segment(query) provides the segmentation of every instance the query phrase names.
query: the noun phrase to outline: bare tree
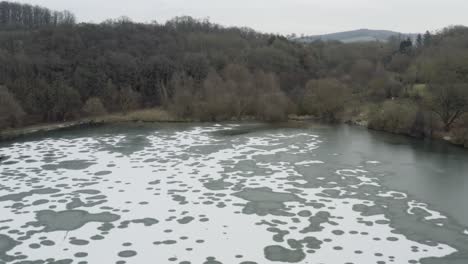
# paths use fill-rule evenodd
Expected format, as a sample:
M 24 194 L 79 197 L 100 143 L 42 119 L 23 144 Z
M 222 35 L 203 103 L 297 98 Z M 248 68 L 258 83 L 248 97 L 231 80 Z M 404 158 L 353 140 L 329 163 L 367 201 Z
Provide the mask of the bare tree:
M 453 124 L 461 118 L 464 114 L 468 112 L 468 84 L 455 84 L 447 83 L 445 84 L 431 84 L 429 87 L 431 94 L 428 98 L 426 102 L 428 106 L 441 120 L 444 126 L 444 131 L 449 131 Z
M 318 80 L 312 80 L 307 83 L 304 98 L 304 107 L 308 112 L 316 115 L 324 120 L 333 122 L 337 120 L 339 115 L 344 109 L 345 103 L 347 99 L 348 93 L 346 85 L 335 79 L 320 79 Z
M 265 73 L 262 71 L 257 71 L 254 76 L 255 82 L 255 91 L 256 89 L 255 98 L 256 101 L 255 106 L 256 107 L 255 111 L 257 118 L 264 120 L 271 121 L 281 121 L 287 119 L 288 111 L 288 98 L 283 92 L 280 87 L 279 81 L 276 75 L 272 73 Z
M 0 86 L 0 129 L 5 128 L 11 127 L 15 127 L 21 124 L 23 118 L 24 118 L 25 114 L 22 108 L 13 95 L 9 92 L 7 88 L 3 86 Z
M 254 89 L 254 84 L 252 75 L 248 69 L 244 66 L 235 64 L 229 64 L 224 70 L 224 76 L 229 85 L 233 91 L 233 103 L 235 111 L 235 117 L 239 120 L 251 110 L 254 102 L 253 97 L 251 96 Z
M 195 81 L 190 77 L 183 73 L 176 73 L 173 77 L 170 83 L 171 88 L 173 91 L 171 110 L 179 117 L 185 118 L 193 116 L 194 110 L 194 102 L 196 98 L 194 98 L 195 90 Z
M 212 69 L 211 69 L 208 75 L 203 84 L 203 88 L 200 95 L 195 97 L 202 99 L 196 107 L 196 111 L 201 119 L 209 121 L 216 121 L 222 119 L 227 119 L 231 117 L 233 113 L 232 114 L 233 97 L 231 88 L 226 81 L 224 81 L 218 73 Z
M 130 86 L 126 86 L 126 87 L 121 88 L 119 93 L 118 96 L 118 101 L 120 105 L 120 108 L 123 113 L 126 114 L 131 110 L 138 108 L 140 105 L 140 101 L 141 99 L 140 94 L 133 90 Z

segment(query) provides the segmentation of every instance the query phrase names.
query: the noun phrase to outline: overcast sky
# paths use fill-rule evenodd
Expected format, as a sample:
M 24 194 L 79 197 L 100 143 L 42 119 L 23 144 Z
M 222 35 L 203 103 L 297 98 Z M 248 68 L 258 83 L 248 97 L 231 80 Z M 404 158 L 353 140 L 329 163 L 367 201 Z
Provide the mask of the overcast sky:
M 161 23 L 175 16 L 188 15 L 199 18 L 209 17 L 210 21 L 229 26 L 246 26 L 262 32 L 287 34 L 291 33 L 320 34 L 364 28 L 393 30 L 406 33 L 414 33 L 439 29 L 449 25 L 468 25 L 468 0 L 228 0 L 80 0 L 18 0 L 22 2 L 41 5 L 53 9 L 62 10 L 66 9 L 72 11 L 77 17 L 80 22 L 100 22 L 108 18 L 114 18 L 124 15 L 137 22 L 150 22 L 155 20 Z

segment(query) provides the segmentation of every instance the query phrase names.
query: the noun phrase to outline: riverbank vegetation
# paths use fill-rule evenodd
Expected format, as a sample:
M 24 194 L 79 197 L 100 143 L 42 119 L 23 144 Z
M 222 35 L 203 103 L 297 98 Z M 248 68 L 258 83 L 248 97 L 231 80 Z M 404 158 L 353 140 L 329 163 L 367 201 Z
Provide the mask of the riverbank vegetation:
M 148 24 L 136 23 L 125 17 L 106 21 L 99 24 L 77 23 L 70 12 L 55 12 L 45 8 L 0 1 L 0 129 L 52 122 L 63 122 L 88 117 L 131 112 L 135 110 L 159 107 L 168 110 L 175 119 L 209 121 L 237 120 L 248 118 L 271 121 L 284 120 L 290 115 L 310 115 L 329 122 L 347 121 L 367 125 L 371 128 L 421 137 L 441 137 L 450 135 L 455 143 L 468 145 L 468 28 L 457 26 L 421 35 L 415 40 L 395 37 L 386 42 L 343 43 L 318 41 L 308 44 L 303 44 L 279 35 L 265 34 L 246 28 L 227 28 L 204 19 L 177 17 L 162 24 L 155 22 Z

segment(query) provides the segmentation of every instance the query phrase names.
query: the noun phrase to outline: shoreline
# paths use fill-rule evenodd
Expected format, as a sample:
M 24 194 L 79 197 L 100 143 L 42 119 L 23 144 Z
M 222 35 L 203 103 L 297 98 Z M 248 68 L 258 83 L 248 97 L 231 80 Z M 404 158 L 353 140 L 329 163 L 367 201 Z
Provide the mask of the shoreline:
M 128 114 L 117 113 L 109 114 L 101 116 L 84 118 L 73 121 L 69 121 L 56 123 L 47 123 L 16 128 L 8 129 L 0 132 L 0 142 L 14 140 L 22 137 L 44 133 L 75 128 L 96 126 L 110 124 L 139 122 L 146 123 L 154 123 L 159 122 L 174 123 L 193 122 L 193 120 L 184 120 L 175 118 L 165 111 L 160 109 L 146 109 L 144 110 L 139 110 L 127 113 Z
M 63 130 L 72 128 L 85 127 L 102 124 L 105 123 L 94 122 L 94 120 L 80 120 L 78 121 L 71 121 L 67 122 L 36 125 L 29 126 L 18 128 L 8 129 L 4 131 L 0 131 L 0 142 L 8 141 L 17 139 L 22 137 L 44 133 Z
M 407 137 L 420 140 L 441 141 L 460 148 L 468 149 L 468 144 L 465 144 L 457 142 L 455 140 L 451 135 L 450 133 L 443 133 L 441 132 L 435 133 L 431 136 L 433 137 L 420 137 L 406 133 L 397 133 L 390 131 L 378 129 L 371 128 L 367 126 L 367 122 L 366 121 L 356 122 L 351 120 L 347 120 L 342 123 L 352 126 L 360 127 L 373 131 L 386 133 L 394 135 L 398 135 Z
M 70 121 L 57 123 L 48 123 L 4 130 L 5 131 L 0 131 L 0 143 L 13 140 L 24 137 L 38 134 L 77 128 L 84 128 L 103 125 L 125 123 L 188 123 L 201 122 L 193 119 L 183 119 L 177 118 L 164 110 L 155 108 L 157 109 L 149 109 L 132 111 L 126 114 L 116 113 L 102 116 L 85 118 L 74 121 Z M 358 122 L 351 120 L 343 120 L 341 123 L 352 126 L 361 127 L 370 130 L 405 136 L 422 140 L 426 139 L 403 133 L 396 133 L 388 131 L 372 129 L 367 126 L 367 122 L 363 121 Z M 437 136 L 434 135 L 430 140 L 440 140 L 452 145 L 468 149 L 468 145 L 461 144 L 453 141 L 449 134 L 440 134 Z M 286 121 L 287 122 L 320 122 L 312 116 L 304 116 L 290 115 Z M 250 117 L 237 122 L 250 121 L 254 121 Z

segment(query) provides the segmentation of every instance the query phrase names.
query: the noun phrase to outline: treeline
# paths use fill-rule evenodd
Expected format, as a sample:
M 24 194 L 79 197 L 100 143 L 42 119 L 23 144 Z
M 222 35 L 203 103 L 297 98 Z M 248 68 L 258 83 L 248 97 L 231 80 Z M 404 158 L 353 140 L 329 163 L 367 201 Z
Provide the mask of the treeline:
M 302 45 L 291 42 L 281 36 L 262 34 L 246 28 L 225 28 L 219 25 L 189 17 L 177 17 L 164 24 L 146 24 L 134 23 L 125 17 L 98 24 L 60 25 L 53 27 L 46 26 L 31 30 L 22 28 L 0 31 L 0 84 L 4 93 L 8 92 L 22 111 L 4 111 L 9 115 L 2 120 L 15 120 L 2 123 L 2 127 L 68 120 L 89 114 L 94 107 L 99 113 L 112 112 L 127 112 L 133 109 L 158 106 L 166 107 L 185 116 L 192 115 L 204 120 L 223 120 L 231 118 L 241 118 L 247 115 L 267 119 L 277 119 L 253 109 L 253 104 L 260 98 L 270 101 L 290 102 L 287 94 L 304 85 L 310 73 L 306 70 L 301 57 L 306 56 Z M 227 97 L 221 90 L 228 90 L 231 110 L 215 115 L 200 116 L 205 111 L 176 111 L 183 93 L 192 95 L 190 109 L 197 105 L 206 106 L 209 99 L 207 89 Z M 267 93 L 257 96 L 254 92 L 258 88 L 255 83 L 258 76 L 263 76 L 275 85 Z M 213 81 L 217 84 L 222 83 L 223 87 L 208 88 L 208 83 L 215 75 L 222 81 Z M 273 114 L 284 119 L 288 111 L 280 109 L 281 114 Z M 238 69 L 235 77 L 232 69 Z M 235 104 L 234 95 L 239 99 Z M 183 92 L 182 83 L 187 90 Z
M 259 33 L 247 28 L 227 28 L 210 22 L 189 17 L 177 17 L 163 24 L 155 23 L 148 24 L 136 23 L 124 17 L 99 24 L 54 23 L 50 25 L 29 27 L 22 24 L 0 31 L 0 100 L 5 103 L 0 104 L 0 127 L 6 127 L 66 120 L 109 112 L 127 112 L 133 109 L 152 107 L 164 107 L 182 118 L 192 118 L 209 121 L 239 119 L 247 117 L 265 120 L 285 120 L 290 114 L 311 115 L 327 121 L 350 120 L 367 124 L 372 128 L 421 136 L 431 136 L 439 132 L 452 131 L 459 138 L 468 139 L 466 113 L 468 109 L 468 29 L 464 27 L 451 27 L 436 33 L 421 34 L 416 40 L 394 37 L 387 42 L 345 43 L 319 41 L 308 44 L 297 43 L 282 36 Z
M 219 75 L 213 68 L 201 83 L 197 84 L 196 80 L 186 74 L 178 74 L 171 80 L 170 85 L 173 89 L 172 99 L 169 105 L 169 109 L 182 118 L 194 118 L 204 121 L 231 120 L 239 120 L 243 117 L 248 116 L 261 120 L 274 121 L 281 120 L 285 120 L 290 112 L 293 112 L 291 103 L 288 98 L 280 88 L 278 78 L 275 73 L 266 73 L 259 69 L 252 74 L 244 65 L 229 64 L 222 71 Z
M 46 8 L 24 4 L 2 1 L 0 3 L 0 28 L 11 28 L 15 27 L 36 28 L 46 26 L 64 24 L 75 24 L 75 16 L 71 12 L 67 11 L 57 12 L 59 11 L 52 11 Z

